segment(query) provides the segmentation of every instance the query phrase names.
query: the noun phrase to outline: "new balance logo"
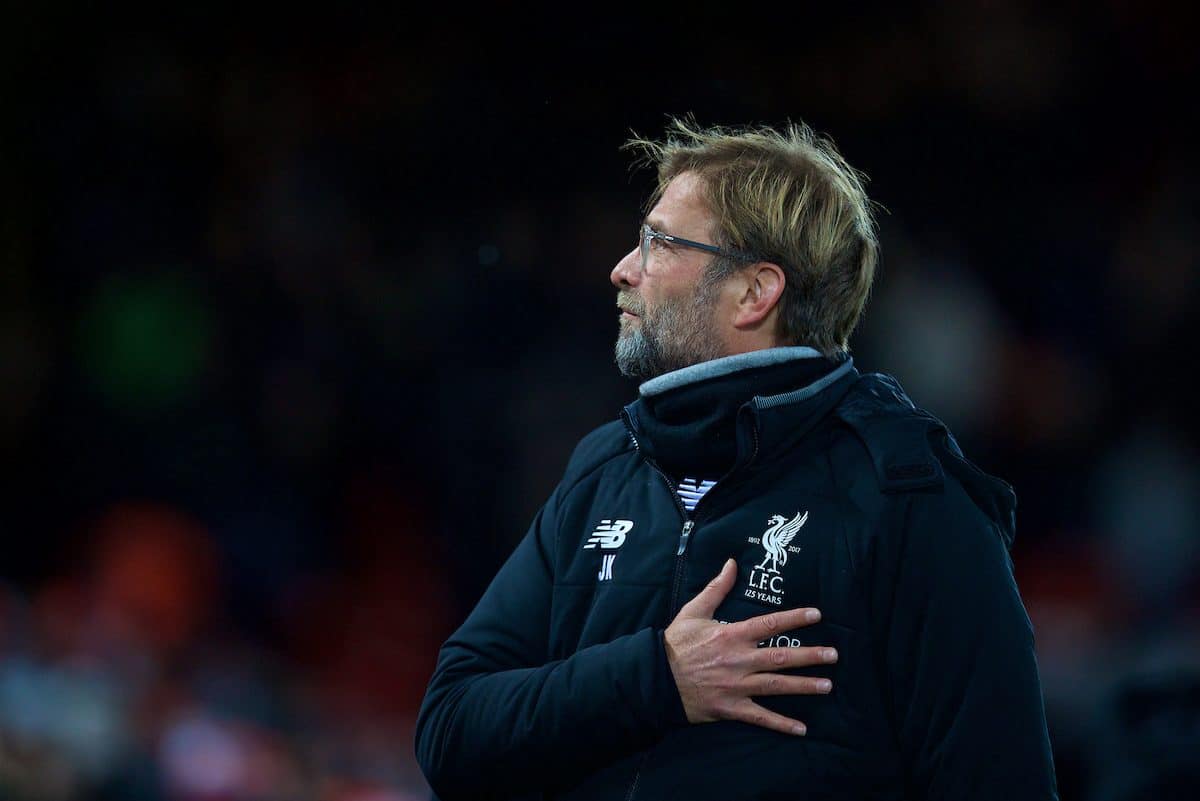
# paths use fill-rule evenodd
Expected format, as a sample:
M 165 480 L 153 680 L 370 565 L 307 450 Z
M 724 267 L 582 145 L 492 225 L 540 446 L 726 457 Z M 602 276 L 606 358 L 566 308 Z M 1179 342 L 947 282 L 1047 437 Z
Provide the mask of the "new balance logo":
M 601 567 L 598 573 L 598 580 L 601 581 L 611 580 L 613 577 L 612 569 L 617 553 L 603 555 Z
M 634 525 L 633 521 L 627 520 L 613 520 L 605 519 L 597 526 L 584 545 L 584 549 L 618 549 L 624 542 L 627 534 Z

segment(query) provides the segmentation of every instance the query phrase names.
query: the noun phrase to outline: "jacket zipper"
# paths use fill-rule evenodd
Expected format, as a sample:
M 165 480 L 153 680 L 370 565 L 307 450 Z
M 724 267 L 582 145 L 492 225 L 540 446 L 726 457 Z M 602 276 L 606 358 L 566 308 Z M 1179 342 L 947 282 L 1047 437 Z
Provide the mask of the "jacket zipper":
M 676 605 L 682 581 L 683 565 L 686 558 L 686 552 L 698 517 L 694 511 L 690 517 L 679 496 L 676 487 L 664 471 L 650 458 L 642 454 L 639 441 L 632 430 L 632 425 L 627 422 L 626 429 L 632 443 L 645 462 L 661 477 L 680 514 L 683 521 L 676 553 L 676 561 L 673 578 L 667 625 L 677 613 Z M 650 756 L 651 748 L 642 756 L 624 800 L 632 801 L 639 783 L 641 773 Z M 759 445 L 757 427 L 752 425 L 754 437 L 754 447 L 749 463 L 757 456 Z M 715 486 L 698 501 L 695 510 L 699 508 L 716 488 Z M 717 483 L 725 482 L 735 473 L 736 469 L 719 479 Z
M 677 551 L 675 556 L 682 556 L 686 550 L 692 528 L 694 527 L 694 521 L 688 520 L 683 526 Z
M 668 624 L 676 613 L 676 606 L 682 581 L 683 566 L 690 538 L 695 526 L 695 520 L 689 516 L 686 508 L 681 501 L 673 483 L 663 470 L 651 459 L 642 454 L 644 461 L 661 477 L 683 520 L 676 552 L 676 561 L 673 574 L 672 589 L 669 604 Z M 641 757 L 624 801 L 632 801 L 639 783 L 641 771 L 649 759 L 652 748 Z M 641 454 L 640 445 L 635 435 L 629 430 L 630 438 L 636 450 Z M 703 497 L 697 504 L 697 508 L 704 501 Z
M 689 516 L 686 508 L 680 499 L 674 484 L 664 471 L 660 468 L 656 462 L 643 454 L 642 458 L 662 479 L 683 521 L 676 553 L 676 562 L 672 583 L 673 587 L 670 602 L 668 624 L 676 612 L 675 606 L 682 576 L 682 568 L 690 538 L 695 525 L 694 516 Z M 641 454 L 640 445 L 635 435 L 629 430 L 630 438 L 636 450 Z M 704 502 L 704 497 L 697 504 Z

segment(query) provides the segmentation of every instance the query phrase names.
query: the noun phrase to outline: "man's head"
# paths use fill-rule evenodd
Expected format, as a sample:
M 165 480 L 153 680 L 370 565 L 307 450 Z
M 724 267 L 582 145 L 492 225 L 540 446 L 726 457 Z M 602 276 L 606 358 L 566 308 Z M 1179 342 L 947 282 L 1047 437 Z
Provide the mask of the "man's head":
M 632 140 L 627 146 L 641 151 L 644 161 L 657 167 L 658 182 L 645 223 L 659 236 L 640 233 L 638 245 L 617 264 L 611 275 L 623 313 L 616 351 L 617 364 L 625 375 L 641 380 L 713 358 L 778 345 L 808 345 L 831 357 L 844 352 L 868 297 L 878 253 L 874 220 L 861 175 L 848 165 L 829 141 L 816 136 L 809 127 L 797 123 L 780 132 L 770 129 L 702 129 L 687 120 L 672 120 L 666 141 Z

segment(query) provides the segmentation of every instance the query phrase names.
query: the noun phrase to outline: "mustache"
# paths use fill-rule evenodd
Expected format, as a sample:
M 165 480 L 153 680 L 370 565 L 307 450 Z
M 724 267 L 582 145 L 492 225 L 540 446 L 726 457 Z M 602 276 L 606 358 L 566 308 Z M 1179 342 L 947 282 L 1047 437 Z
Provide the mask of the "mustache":
M 644 315 L 644 305 L 632 294 L 626 291 L 619 291 L 617 299 L 617 305 L 623 309 L 627 310 L 633 314 L 640 316 Z

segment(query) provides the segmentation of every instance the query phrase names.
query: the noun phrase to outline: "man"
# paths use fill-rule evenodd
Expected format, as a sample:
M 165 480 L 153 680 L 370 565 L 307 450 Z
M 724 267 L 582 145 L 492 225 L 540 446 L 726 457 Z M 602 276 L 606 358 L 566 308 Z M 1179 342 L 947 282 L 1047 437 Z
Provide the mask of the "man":
M 1057 795 L 1030 625 L 1014 583 L 1009 559 L 1015 499 L 1010 487 L 967 462 L 944 425 L 909 401 L 892 378 L 856 372 L 847 345 L 868 296 L 877 257 L 875 226 L 861 179 L 831 145 L 800 124 L 778 131 L 705 129 L 677 120 L 666 142 L 633 141 L 658 168 L 659 186 L 635 246 L 611 271 L 621 313 L 615 360 L 623 373 L 644 383 L 621 417 L 581 440 L 560 483 L 468 619 L 444 646 L 419 717 L 416 755 L 441 798 L 665 799 L 1054 799 Z

